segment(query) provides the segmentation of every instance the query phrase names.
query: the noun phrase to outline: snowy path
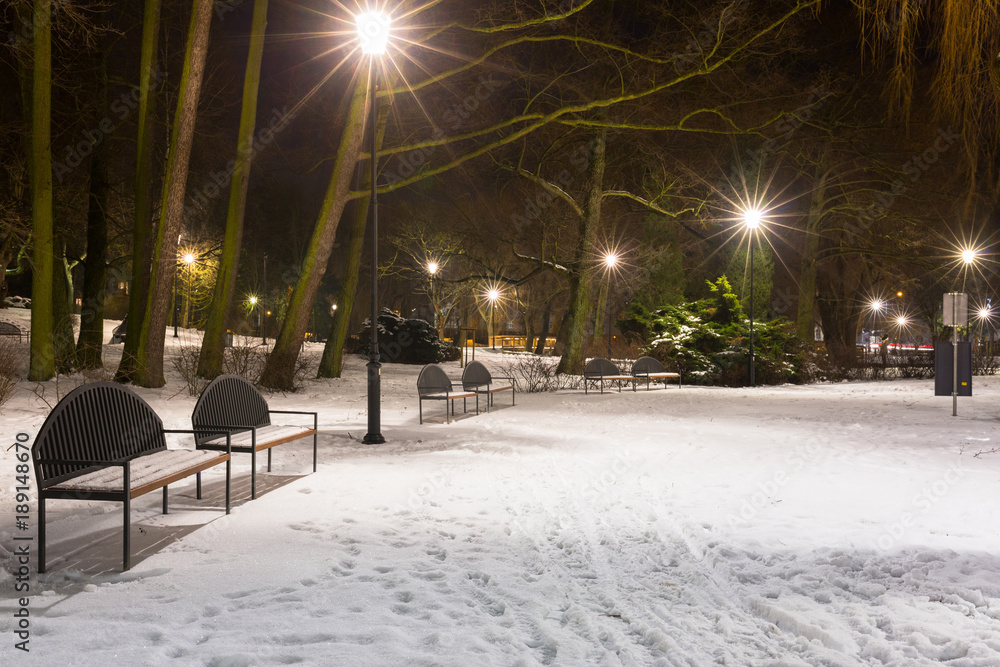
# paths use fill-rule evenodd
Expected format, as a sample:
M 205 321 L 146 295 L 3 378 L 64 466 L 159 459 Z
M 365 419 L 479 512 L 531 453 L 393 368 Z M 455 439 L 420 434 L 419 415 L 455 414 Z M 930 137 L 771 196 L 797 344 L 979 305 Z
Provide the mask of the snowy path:
M 247 463 L 237 463 L 233 515 L 219 514 L 221 473 L 208 477 L 207 503 L 196 502 L 190 488 L 177 487 L 177 508 L 165 518 L 157 513 L 157 497 L 140 501 L 132 527 L 138 550 L 131 573 L 117 573 L 119 508 L 111 504 L 53 503 L 51 572 L 34 579 L 32 652 L 28 664 L 199 664 L 450 665 L 831 665 L 1000 665 L 999 455 L 972 457 L 1000 439 L 1000 381 L 984 380 L 957 420 L 924 382 L 731 390 L 700 388 L 587 396 L 574 392 L 519 397 L 518 405 L 454 422 L 417 425 L 412 390 L 417 368 L 386 372 L 385 447 L 364 447 L 355 440 L 363 430 L 363 375 L 359 361 L 348 381 L 311 382 L 304 393 L 271 399 L 274 406 L 321 410 L 320 471 L 311 475 L 308 445 L 280 447 L 257 501 L 247 502 Z M 172 426 L 188 420 L 193 399 L 147 395 Z M 24 410 L 36 430 L 46 410 L 25 398 Z M 0 617 L 2 636 L 12 637 L 6 599 Z M 9 638 L 0 650 L 3 663 L 12 655 Z

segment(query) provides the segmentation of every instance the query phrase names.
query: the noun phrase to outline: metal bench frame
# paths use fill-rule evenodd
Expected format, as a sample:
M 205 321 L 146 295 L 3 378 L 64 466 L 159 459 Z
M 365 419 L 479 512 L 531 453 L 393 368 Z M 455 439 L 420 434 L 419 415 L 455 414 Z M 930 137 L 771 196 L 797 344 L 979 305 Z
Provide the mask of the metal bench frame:
M 167 513 L 168 485 L 193 474 L 197 476 L 196 498 L 201 499 L 201 471 L 226 462 L 226 515 L 230 512 L 231 463 L 228 445 L 219 456 L 133 489 L 130 478 L 131 462 L 144 457 L 155 457 L 168 451 L 165 438 L 166 433 L 185 433 L 198 435 L 195 431 L 164 429 L 161 419 L 141 397 L 123 386 L 108 381 L 83 384 L 65 396 L 48 415 L 32 445 L 32 459 L 38 491 L 38 572 L 46 572 L 45 500 L 52 499 L 123 502 L 123 570 L 130 569 L 130 501 L 162 487 L 163 514 Z M 122 490 L 90 491 L 52 488 L 73 479 L 108 467 L 122 467 L 123 481 Z M 213 432 L 226 435 L 228 444 L 229 435 L 225 432 Z
M 201 432 L 209 429 L 234 434 L 251 431 L 251 446 L 231 445 L 232 453 L 249 453 L 251 457 L 251 499 L 256 499 L 256 457 L 258 451 L 267 450 L 267 471 L 272 472 L 272 447 L 310 436 L 313 440 L 313 472 L 317 471 L 317 451 L 318 413 L 306 411 L 271 410 L 263 396 L 248 380 L 236 375 L 221 375 L 208 384 L 199 397 L 192 415 L 192 425 Z M 270 414 L 312 415 L 313 419 L 313 428 L 289 437 L 258 441 L 257 430 L 262 427 L 271 425 Z M 200 437 L 196 436 L 196 447 L 200 449 L 219 450 L 222 444 L 207 442 L 216 438 L 206 435 Z
M 630 375 L 622 375 L 621 372 L 615 364 L 606 358 L 594 358 L 587 363 L 584 372 L 584 382 L 585 394 L 588 393 L 589 383 L 599 384 L 602 395 L 604 388 L 604 382 L 617 382 L 619 394 L 621 392 L 621 382 L 631 382 L 635 389 L 635 378 Z
M 476 414 L 479 415 L 479 392 L 469 391 L 455 392 L 451 381 L 441 367 L 435 364 L 428 364 L 421 370 L 417 380 L 419 413 L 419 423 L 422 423 L 422 401 L 427 400 L 445 400 L 446 423 L 450 423 L 448 407 L 451 404 L 451 416 L 454 416 L 454 400 L 463 398 L 463 412 L 467 412 L 466 399 L 476 397 Z
M 472 361 L 465 368 L 462 378 L 462 386 L 465 391 L 474 391 L 478 393 L 485 393 L 487 397 L 487 411 L 488 413 L 493 402 L 493 394 L 508 390 L 512 391 L 512 405 L 516 405 L 514 379 L 510 377 L 497 376 L 495 379 L 490 372 L 482 362 Z M 492 386 L 497 379 L 509 381 L 509 385 L 497 387 Z M 485 390 L 479 389 L 485 386 Z
M 668 372 L 663 364 L 658 360 L 652 357 L 644 356 L 635 361 L 632 366 L 631 373 L 635 380 L 633 383 L 633 390 L 635 391 L 637 381 L 645 379 L 648 392 L 651 380 L 660 379 L 666 380 L 667 379 L 677 378 L 679 388 L 681 387 L 682 377 L 680 373 Z
M 10 322 L 4 321 L 0 321 L 0 336 L 17 336 L 19 344 L 22 339 L 22 337 L 27 335 L 18 326 Z

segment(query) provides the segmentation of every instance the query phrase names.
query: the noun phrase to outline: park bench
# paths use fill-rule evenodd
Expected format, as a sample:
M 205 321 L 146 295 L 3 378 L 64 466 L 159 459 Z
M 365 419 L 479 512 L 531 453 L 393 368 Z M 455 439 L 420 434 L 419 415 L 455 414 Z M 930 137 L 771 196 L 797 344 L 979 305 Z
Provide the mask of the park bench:
M 512 394 L 512 405 L 516 404 L 514 380 L 510 377 L 500 377 L 494 378 L 484 364 L 478 361 L 471 361 L 466 367 L 462 376 L 462 383 L 464 391 L 473 391 L 486 394 L 487 400 L 487 413 L 493 401 L 493 394 L 503 391 L 510 390 Z M 497 384 L 494 380 L 504 380 L 505 382 Z
M 109 344 L 122 344 L 125 340 L 127 329 L 127 314 L 122 320 L 120 324 L 113 329 L 111 339 Z
M 193 433 L 193 431 L 164 429 L 161 419 L 141 397 L 122 386 L 111 382 L 98 382 L 81 385 L 65 396 L 49 414 L 32 446 L 32 457 L 38 491 L 38 569 L 41 574 L 46 568 L 45 503 L 47 499 L 67 499 L 123 502 L 123 570 L 130 568 L 130 501 L 162 487 L 162 513 L 167 514 L 168 485 L 192 475 L 197 475 L 197 498 L 201 498 L 201 471 L 226 462 L 226 514 L 230 509 L 230 454 L 228 450 L 228 434 L 222 435 L 227 442 L 218 452 L 167 449 L 165 437 L 166 433 Z
M 603 358 L 594 358 L 586 364 L 584 372 L 584 380 L 585 394 L 588 393 L 588 387 L 591 382 L 599 384 L 602 395 L 605 382 L 617 382 L 619 393 L 621 390 L 621 382 L 632 382 L 634 387 L 635 378 L 630 375 L 623 375 L 616 365 L 607 359 Z
M 271 472 L 272 448 L 281 444 L 312 436 L 313 442 L 313 473 L 317 468 L 317 448 L 318 416 L 316 412 L 277 410 L 270 410 L 266 401 L 257 389 L 244 378 L 234 375 L 221 375 L 207 385 L 197 401 L 192 417 L 193 427 L 201 432 L 210 429 L 217 432 L 223 430 L 230 434 L 228 438 L 209 435 L 196 436 L 197 449 L 219 450 L 230 445 L 226 443 L 231 439 L 231 452 L 236 453 L 249 453 L 251 457 L 251 499 L 255 498 L 256 458 L 258 452 L 267 450 L 267 471 Z M 313 427 L 271 425 L 270 416 L 275 414 L 312 415 Z
M 422 425 L 422 401 L 427 400 L 444 400 L 446 407 L 446 423 L 450 422 L 448 411 L 449 403 L 451 407 L 451 415 L 454 416 L 454 400 L 463 398 L 463 412 L 467 411 L 466 399 L 476 397 L 476 413 L 479 414 L 479 393 L 475 391 L 467 391 L 455 392 L 451 381 L 440 366 L 433 364 L 428 364 L 421 370 L 417 380 L 419 411 L 420 422 Z
M 648 356 L 644 356 L 635 361 L 632 366 L 631 374 L 636 381 L 646 379 L 647 390 L 649 391 L 650 381 L 660 379 L 664 380 L 668 379 L 677 378 L 679 388 L 681 385 L 681 374 L 667 371 L 663 364 L 656 359 Z M 636 387 L 636 382 L 633 382 L 633 391 Z
M 19 344 L 21 342 L 21 338 L 26 334 L 16 325 L 12 323 L 4 321 L 0 321 L 0 336 L 11 336 L 9 337 L 17 336 Z

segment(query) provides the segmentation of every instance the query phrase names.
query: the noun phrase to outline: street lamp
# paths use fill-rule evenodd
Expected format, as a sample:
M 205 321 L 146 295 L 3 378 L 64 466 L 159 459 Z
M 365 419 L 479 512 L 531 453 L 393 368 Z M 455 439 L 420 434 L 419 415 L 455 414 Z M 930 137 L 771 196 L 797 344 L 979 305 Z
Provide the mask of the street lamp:
M 500 297 L 500 293 L 498 289 L 492 288 L 487 291 L 487 298 L 491 303 L 490 327 L 491 333 L 493 350 L 496 350 L 495 339 L 495 312 L 496 304 Z
M 750 304 L 749 319 L 749 387 L 755 387 L 754 322 L 754 292 L 753 288 L 754 272 L 754 249 L 753 242 L 756 236 L 756 232 L 763 222 L 763 212 L 755 208 L 749 208 L 743 212 L 743 223 L 749 235 L 748 245 L 750 280 L 749 306 Z
M 370 11 L 357 15 L 356 24 L 362 53 L 369 55 L 370 90 L 369 94 L 370 108 L 370 138 L 371 142 L 370 161 L 370 207 L 372 238 L 370 348 L 367 369 L 368 411 L 368 431 L 361 442 L 367 444 L 380 444 L 386 442 L 380 427 L 380 383 L 381 367 L 378 346 L 378 238 L 377 193 L 377 134 L 376 130 L 377 108 L 377 58 L 386 51 L 391 20 L 389 16 L 377 11 Z
M 193 278 L 193 266 L 196 260 L 194 254 L 190 253 L 186 253 L 183 258 L 184 263 L 187 265 L 188 275 L 185 305 L 185 328 L 189 327 L 190 312 L 191 286 Z
M 439 339 L 440 337 L 440 331 L 438 331 L 438 323 L 436 302 L 434 288 L 434 278 L 439 269 L 439 265 L 434 261 L 428 261 L 427 268 L 430 278 L 430 298 L 433 314 L 433 325 L 438 334 Z
M 612 253 L 605 254 L 604 260 L 608 273 L 608 287 L 606 297 L 606 318 L 608 321 L 608 330 L 607 351 L 609 360 L 612 355 L 612 328 L 610 307 L 611 293 L 611 275 L 618 262 L 618 258 L 616 254 Z

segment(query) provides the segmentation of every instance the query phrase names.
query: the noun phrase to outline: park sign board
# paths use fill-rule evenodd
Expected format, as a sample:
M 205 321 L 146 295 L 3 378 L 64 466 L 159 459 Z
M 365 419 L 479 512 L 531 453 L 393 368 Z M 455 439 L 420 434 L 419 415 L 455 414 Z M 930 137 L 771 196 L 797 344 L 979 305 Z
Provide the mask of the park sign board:
M 948 327 L 968 325 L 968 294 L 964 293 L 945 293 L 943 301 L 943 325 Z

